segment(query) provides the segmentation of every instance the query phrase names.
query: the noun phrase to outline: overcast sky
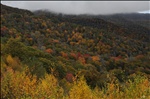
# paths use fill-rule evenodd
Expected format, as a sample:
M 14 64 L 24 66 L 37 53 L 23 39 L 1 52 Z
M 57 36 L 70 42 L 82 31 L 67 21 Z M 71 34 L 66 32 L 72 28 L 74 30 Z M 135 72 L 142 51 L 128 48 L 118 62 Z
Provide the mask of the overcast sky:
M 25 9 L 32 10 L 47 9 L 51 11 L 64 13 L 67 14 L 107 14 L 122 13 L 139 12 L 150 13 L 150 2 L 148 1 L 1 1 L 1 3 L 6 5 L 20 8 Z

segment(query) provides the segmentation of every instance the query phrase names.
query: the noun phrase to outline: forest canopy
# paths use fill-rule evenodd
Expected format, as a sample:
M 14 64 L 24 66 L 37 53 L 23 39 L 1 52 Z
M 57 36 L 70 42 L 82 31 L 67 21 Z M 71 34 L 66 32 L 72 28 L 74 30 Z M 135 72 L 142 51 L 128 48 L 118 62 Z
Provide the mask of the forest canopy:
M 150 98 L 150 85 L 149 81 L 150 77 L 150 29 L 148 26 L 150 22 L 149 18 L 149 14 L 118 14 L 109 16 L 99 15 L 95 16 L 81 15 L 76 16 L 72 15 L 55 14 L 55 13 L 41 11 L 31 12 L 27 10 L 12 8 L 1 4 L 1 84 L 1 98 L 4 99 L 72 99 L 101 99 L 99 98 L 108 99 L 146 99 Z

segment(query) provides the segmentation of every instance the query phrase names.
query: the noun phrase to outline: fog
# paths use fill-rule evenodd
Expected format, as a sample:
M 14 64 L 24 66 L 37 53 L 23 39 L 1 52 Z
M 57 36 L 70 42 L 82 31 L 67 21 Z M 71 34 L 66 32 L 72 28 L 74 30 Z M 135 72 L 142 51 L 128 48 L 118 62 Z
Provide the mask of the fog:
M 94 15 L 101 14 L 108 14 L 125 13 L 130 13 L 146 11 L 146 12 L 150 11 L 150 2 L 148 1 L 1 1 L 2 4 L 14 7 L 22 8 L 23 9 L 27 9 L 33 11 L 42 9 L 46 9 L 50 11 L 61 13 L 68 14 L 96 14 Z

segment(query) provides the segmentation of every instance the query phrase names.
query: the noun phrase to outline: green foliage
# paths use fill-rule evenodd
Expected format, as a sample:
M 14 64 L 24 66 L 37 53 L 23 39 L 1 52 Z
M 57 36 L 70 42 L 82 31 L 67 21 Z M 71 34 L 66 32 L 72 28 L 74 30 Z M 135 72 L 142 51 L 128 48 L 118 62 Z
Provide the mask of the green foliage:
M 11 54 L 13 56 L 17 56 L 21 59 L 27 58 L 27 53 L 26 55 L 27 50 L 25 45 L 22 44 L 24 43 L 22 43 L 18 40 L 17 39 L 13 39 L 11 38 L 7 43 L 5 46 L 4 53 L 9 54 Z

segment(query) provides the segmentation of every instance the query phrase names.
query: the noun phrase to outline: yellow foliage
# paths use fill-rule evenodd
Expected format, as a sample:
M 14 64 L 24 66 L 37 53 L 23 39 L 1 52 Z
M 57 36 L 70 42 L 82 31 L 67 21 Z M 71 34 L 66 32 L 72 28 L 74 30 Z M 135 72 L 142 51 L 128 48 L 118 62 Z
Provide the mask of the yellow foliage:
M 45 77 L 38 80 L 35 76 L 31 75 L 28 68 L 21 72 L 17 71 L 14 71 L 10 65 L 9 67 L 3 62 L 2 61 L 2 66 L 4 70 L 0 73 L 2 73 L 1 80 L 1 98 L 4 99 L 149 99 L 150 97 L 150 83 L 148 79 L 148 78 L 141 76 L 136 76 L 133 81 L 128 81 L 123 85 L 112 81 L 112 82 L 107 84 L 107 86 L 103 89 L 101 89 L 97 87 L 95 89 L 91 89 L 87 84 L 84 78 L 80 77 L 79 79 L 74 81 L 73 83 L 69 83 L 65 81 L 65 79 L 61 82 L 63 87 L 63 88 L 60 86 L 58 81 L 54 76 L 50 74 L 46 74 Z M 14 59 L 10 56 L 7 57 L 7 62 L 9 62 L 9 64 L 14 62 Z
M 21 72 L 21 73 L 16 71 L 15 73 L 12 69 L 11 71 L 11 68 L 8 68 L 6 72 L 3 77 L 2 82 L 2 98 L 13 99 L 19 99 L 27 97 L 34 96 L 34 91 L 36 88 L 36 84 L 37 82 L 36 77 L 34 77 L 30 75 L 26 75 L 26 73 L 25 72 Z
M 86 83 L 84 79 L 83 81 L 83 76 L 79 81 L 75 82 L 74 83 L 74 84 L 70 91 L 69 92 L 69 99 L 93 99 L 92 96 L 93 98 L 92 93 L 92 92 L 88 85 Z
M 13 64 L 13 60 L 14 61 L 11 55 L 8 55 L 6 59 L 9 65 Z
M 123 92 L 127 95 L 126 98 L 130 98 L 139 99 L 137 98 L 149 99 L 150 95 L 150 84 L 149 80 L 144 77 L 141 77 L 137 76 L 134 80 L 134 82 L 130 81 L 125 83 L 127 84 L 127 86 L 125 86 L 129 88 L 125 88 L 125 92 Z
M 20 70 L 21 69 L 20 62 L 18 58 L 14 58 L 10 55 L 8 55 L 6 59 L 6 60 L 8 64 L 8 66 L 12 67 L 13 70 Z
M 40 98 L 49 99 L 59 99 L 63 97 L 63 89 L 60 87 L 59 86 L 57 80 L 53 75 L 48 75 L 48 73 L 45 77 L 45 79 L 41 79 L 40 82 L 37 87 L 38 90 L 37 91 L 38 94 L 36 95 Z
M 26 72 L 25 71 L 29 70 L 28 69 L 23 72 L 15 72 L 9 68 L 8 68 L 3 77 L 2 82 L 2 98 L 11 99 L 42 99 L 42 98 L 47 99 L 62 99 L 63 97 L 63 89 L 60 87 L 59 86 L 57 80 L 53 75 L 49 75 L 47 74 L 44 79 L 37 80 L 36 76 L 32 76 L 31 74 L 26 74 Z

